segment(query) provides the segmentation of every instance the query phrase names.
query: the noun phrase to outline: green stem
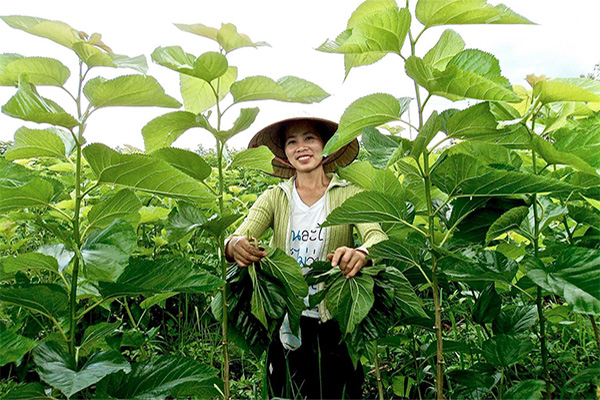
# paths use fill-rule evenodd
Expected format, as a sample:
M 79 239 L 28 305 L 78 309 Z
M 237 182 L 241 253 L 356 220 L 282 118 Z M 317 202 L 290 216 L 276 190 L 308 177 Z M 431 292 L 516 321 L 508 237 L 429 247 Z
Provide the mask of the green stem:
M 133 328 L 137 329 L 138 327 L 138 323 L 133 316 L 131 311 L 128 305 L 127 299 L 125 297 L 124 300 L 121 304 L 123 305 L 127 313 L 127 314 L 131 321 L 132 325 Z
M 444 361 L 443 350 L 443 343 L 441 313 L 442 312 L 438 281 L 438 262 L 436 254 L 431 252 L 432 272 L 432 285 L 435 314 L 435 323 L 437 352 L 436 369 L 436 396 L 438 400 L 444 400 L 443 385 Z M 426 148 L 422 153 L 423 161 L 423 168 L 420 169 L 424 182 L 425 187 L 429 230 L 428 235 L 431 247 L 435 248 L 435 214 L 432 203 L 432 183 L 430 177 L 429 152 Z M 418 110 L 419 124 L 419 131 L 423 126 L 423 114 L 425 104 L 421 103 L 420 88 L 417 82 L 413 80 L 414 84 Z M 426 29 L 425 27 L 414 40 L 412 34 L 409 29 L 409 35 L 411 50 L 411 55 L 416 56 L 416 43 Z
M 540 340 L 544 380 L 546 381 L 546 399 L 551 399 L 551 387 L 548 364 L 548 356 L 545 319 L 543 311 L 543 299 L 542 288 L 538 286 L 537 291 L 536 303 L 538 314 L 540 333 Z M 533 243 L 534 247 L 534 256 L 539 259 L 539 240 L 540 236 L 539 227 L 540 218 L 538 214 L 538 209 L 537 194 L 533 193 L 533 200 L 534 228 L 534 239 Z M 536 154 L 535 150 L 532 150 L 532 165 L 534 174 L 537 174 L 537 167 Z M 535 118 L 532 121 L 532 134 L 535 134 L 534 130 L 535 124 Z
M 224 240 L 221 234 L 218 239 L 220 264 L 221 268 L 222 279 L 224 283 L 221 289 L 222 293 L 222 332 L 223 354 L 223 362 L 222 371 L 224 387 L 224 395 L 225 399 L 230 399 L 229 366 L 228 325 L 228 314 L 227 291 L 226 281 L 227 271 L 227 262 L 225 257 Z M 224 193 L 223 157 L 224 143 L 217 139 L 217 155 L 219 186 L 219 205 L 220 215 L 224 215 L 225 210 L 223 197 Z
M 71 290 L 70 297 L 70 323 L 69 346 L 70 353 L 74 356 L 75 354 L 76 317 L 77 295 L 77 289 L 80 263 L 81 261 L 81 254 L 79 250 L 80 244 L 80 223 L 79 218 L 81 206 L 81 188 L 82 166 L 82 155 L 81 146 L 78 142 L 77 146 L 76 157 L 76 171 L 75 194 L 75 208 L 72 222 L 73 228 L 73 233 L 74 245 L 78 251 L 75 251 L 75 255 L 72 272 Z
M 437 348 L 436 375 L 436 391 L 438 400 L 444 399 L 443 388 L 444 365 L 442 323 L 442 319 L 441 315 L 442 311 L 438 280 L 438 262 L 436 254 L 431 252 L 432 272 L 432 285 L 435 316 L 435 324 Z M 432 248 L 435 246 L 435 228 L 434 211 L 432 205 L 432 198 L 431 191 L 432 185 L 429 173 L 430 169 L 429 162 L 429 153 L 426 149 L 423 153 L 423 165 L 424 177 L 429 225 L 429 238 Z
M 375 368 L 377 383 L 379 396 L 379 400 L 383 400 L 384 399 L 384 395 L 382 379 L 380 368 L 379 358 L 376 350 L 374 360 L 375 364 Z
M 83 134 L 85 127 L 86 118 L 82 118 L 81 109 L 81 102 L 83 86 L 83 82 L 88 70 L 84 73 L 83 70 L 83 61 L 79 62 L 79 81 L 76 102 L 79 123 L 78 130 L 76 137 L 76 161 L 75 184 L 75 200 L 74 211 L 72 219 L 74 248 L 75 256 L 73 264 L 70 298 L 70 319 L 69 344 L 69 351 L 74 357 L 76 353 L 75 339 L 77 318 L 76 314 L 77 300 L 77 291 L 79 271 L 80 265 L 83 260 L 80 251 L 81 243 L 80 220 L 80 214 L 83 196 L 81 191 L 83 170 L 82 159 Z

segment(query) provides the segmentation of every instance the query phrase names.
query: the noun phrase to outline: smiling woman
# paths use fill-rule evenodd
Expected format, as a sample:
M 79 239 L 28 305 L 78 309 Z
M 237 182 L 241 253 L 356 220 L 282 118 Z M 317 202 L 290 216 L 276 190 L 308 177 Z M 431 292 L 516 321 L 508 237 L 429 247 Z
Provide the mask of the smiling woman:
M 274 175 L 284 178 L 292 175 L 288 180 L 260 196 L 250 210 L 246 219 L 226 243 L 226 253 L 229 259 L 245 267 L 264 258 L 266 253 L 250 244 L 251 238 L 260 237 L 267 228 L 273 228 L 271 247 L 278 247 L 299 261 L 304 274 L 310 272 L 313 261 L 330 261 L 332 268 L 338 268 L 348 279 L 352 279 L 367 263 L 368 247 L 386 239 L 378 224 L 350 224 L 324 228 L 320 226 L 331 211 L 360 190 L 326 171 L 350 164 L 358 154 L 358 143 L 355 139 L 328 157 L 323 158 L 323 147 L 338 125 L 330 121 L 313 118 L 295 118 L 276 122 L 259 131 L 250 142 L 249 147 L 265 145 L 275 154 L 282 156 L 273 159 Z M 277 397 L 336 398 L 361 398 L 364 375 L 360 362 L 355 367 L 349 355 L 337 322 L 332 320 L 324 302 L 311 308 L 306 297 L 307 309 L 302 312 L 299 333 L 291 330 L 287 317 L 279 329 L 280 335 L 273 340 L 269 348 L 267 364 L 270 395 Z M 363 245 L 354 249 L 353 225 L 358 229 Z M 311 285 L 308 296 L 315 296 L 323 285 Z

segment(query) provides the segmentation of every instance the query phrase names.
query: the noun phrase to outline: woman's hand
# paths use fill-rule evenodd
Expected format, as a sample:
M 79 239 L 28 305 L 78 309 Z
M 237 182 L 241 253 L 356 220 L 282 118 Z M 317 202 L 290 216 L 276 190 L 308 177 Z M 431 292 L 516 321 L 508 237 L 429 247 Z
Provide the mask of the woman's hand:
M 328 254 L 327 257 L 331 262 L 332 267 L 338 266 L 341 271 L 347 278 L 351 278 L 355 276 L 361 268 L 363 268 L 368 262 L 366 255 L 363 251 L 347 247 L 340 247 L 332 254 Z
M 227 260 L 233 260 L 241 267 L 246 267 L 252 263 L 260 260 L 268 254 L 260 247 L 256 247 L 251 244 L 247 237 L 243 236 L 235 236 L 227 244 L 225 250 Z

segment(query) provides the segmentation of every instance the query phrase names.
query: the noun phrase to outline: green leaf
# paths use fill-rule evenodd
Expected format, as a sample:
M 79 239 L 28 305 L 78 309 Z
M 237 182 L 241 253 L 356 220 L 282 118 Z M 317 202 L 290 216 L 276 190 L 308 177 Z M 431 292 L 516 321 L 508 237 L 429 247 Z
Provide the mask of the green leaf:
M 5 273 L 14 273 L 20 271 L 25 271 L 30 269 L 52 271 L 50 272 L 59 273 L 59 266 L 57 260 L 51 256 L 39 253 L 23 253 L 16 256 L 12 256 L 1 259 L 3 267 Z
M 474 322 L 482 325 L 493 321 L 500 312 L 502 302 L 500 297 L 496 291 L 493 283 L 488 285 L 485 290 L 481 292 L 474 305 L 471 312 Z
M 52 257 L 57 261 L 58 265 L 58 272 L 61 273 L 68 267 L 75 253 L 67 249 L 67 248 L 64 244 L 60 243 L 58 244 L 48 244 L 40 246 L 37 250 L 37 253 Z
M 177 111 L 165 114 L 153 119 L 142 128 L 142 133 L 144 140 L 146 153 L 150 153 L 160 148 L 168 147 L 184 133 L 191 128 L 204 126 L 197 120 L 197 115 L 190 112 L 182 111 Z
M 452 197 L 503 196 L 517 194 L 548 193 L 571 192 L 575 187 L 555 179 L 526 173 L 514 172 L 492 168 L 482 164 L 475 158 L 465 154 L 455 154 L 449 156 L 437 165 L 432 175 L 432 181 L 440 189 Z
M 337 279 L 333 282 L 326 296 L 326 304 L 332 315 L 338 322 L 343 336 L 353 332 L 356 326 L 366 317 L 374 303 L 373 288 L 374 286 L 373 277 L 364 274 L 348 279 L 340 273 Z
M 194 67 L 195 57 L 194 55 L 187 53 L 179 46 L 168 46 L 166 47 L 159 47 L 155 49 L 151 56 L 152 60 L 156 63 L 163 66 L 178 72 L 194 76 L 192 72 Z
M 97 143 L 86 146 L 83 150 L 83 154 L 97 177 L 98 182 L 121 185 L 133 189 L 170 197 L 186 199 L 204 204 L 209 203 L 214 200 L 215 196 L 197 181 L 162 160 L 138 154 L 122 154 L 104 145 Z
M 380 258 L 400 261 L 407 264 L 409 266 L 418 266 L 423 264 L 424 260 L 425 251 L 414 244 L 405 239 L 398 238 L 394 238 L 377 243 L 369 248 L 369 254 L 371 258 Z
M 410 12 L 405 8 L 400 9 L 391 7 L 387 7 L 375 12 L 371 13 L 357 21 L 355 25 L 347 31 L 342 34 L 334 41 L 328 40 L 317 49 L 326 52 L 349 53 L 384 53 L 391 52 L 400 54 L 403 45 L 410 26 L 411 18 Z
M 574 247 L 566 247 L 559 255 L 554 263 L 544 269 L 538 268 L 528 271 L 527 276 L 542 288 L 562 297 L 572 306 L 575 312 L 596 315 L 600 315 L 600 250 Z
M 498 134 L 497 127 L 498 123 L 494 115 L 490 110 L 490 102 L 483 102 L 474 105 L 463 110 L 455 112 L 448 120 L 446 124 L 445 131 L 449 137 L 463 139 L 484 139 Z
M 44 130 L 36 130 L 25 127 L 21 127 L 15 133 L 13 145 L 9 147 L 4 155 L 5 159 L 12 160 L 39 157 L 54 157 L 64 159 L 67 155 L 65 149 L 65 144 L 61 136 L 57 135 L 57 130 L 51 128 Z
M 126 296 L 149 295 L 159 293 L 175 292 L 182 293 L 200 293 L 209 292 L 221 286 L 221 280 L 205 271 L 198 271 L 193 269 L 189 261 L 179 258 L 148 260 L 131 258 L 123 273 L 119 277 L 115 283 L 103 282 L 99 283 L 100 292 L 104 298 L 110 298 Z
M 356 161 L 345 167 L 339 169 L 337 172 L 342 179 L 346 180 L 355 184 L 367 190 L 371 189 L 372 178 L 375 174 L 376 170 L 369 162 L 365 161 Z
M 274 156 L 267 146 L 261 146 L 260 147 L 247 149 L 236 154 L 233 161 L 228 167 L 229 168 L 257 169 L 267 173 L 273 173 L 273 168 L 271 162 Z
M 509 388 L 504 394 L 504 398 L 509 399 L 535 400 L 539 400 L 543 398 L 543 393 L 546 389 L 546 383 L 544 380 L 534 379 L 528 379 L 519 382 Z
M 284 88 L 272 79 L 262 76 L 252 76 L 239 81 L 234 82 L 231 86 L 231 93 L 235 103 L 246 101 L 269 99 L 283 101 L 287 101 L 287 94 Z
M 442 122 L 439 117 L 437 111 L 434 111 L 426 122 L 413 142 L 412 148 L 409 155 L 418 160 L 420 156 L 426 149 L 429 144 L 442 128 Z
M 178 108 L 182 105 L 177 100 L 165 94 L 164 90 L 156 80 L 155 78 L 143 75 L 125 75 L 110 80 L 100 77 L 95 78 L 88 81 L 83 90 L 86 97 L 89 101 L 91 105 L 97 108 L 113 106 L 152 106 Z
M 526 333 L 529 329 L 535 325 L 538 316 L 536 307 L 533 305 L 525 305 L 521 306 L 514 306 L 510 308 L 504 308 L 494 320 L 492 326 L 493 331 L 495 335 L 504 334 L 515 334 Z
M 600 157 L 597 156 L 600 145 L 600 119 L 597 117 L 580 120 L 572 127 L 567 127 L 559 130 L 553 136 L 554 142 L 553 147 L 560 152 L 572 154 L 579 157 L 593 167 L 600 168 Z
M 0 288 L 0 301 L 28 309 L 59 321 L 67 317 L 69 308 L 69 303 L 67 294 L 64 288 L 60 286 L 52 284 L 37 284 L 35 285 L 29 285 L 18 287 L 8 287 Z
M 388 94 L 377 93 L 363 97 L 355 101 L 343 112 L 337 132 L 334 135 L 327 143 L 323 151 L 323 155 L 328 155 L 334 152 L 350 142 L 362 133 L 363 128 L 370 127 L 376 127 L 391 121 L 398 120 L 406 110 L 405 103 Z
M 82 41 L 78 31 L 74 29 L 67 24 L 59 21 L 45 20 L 47 19 L 24 16 L 6 16 L 1 17 L 11 28 L 19 29 L 31 34 L 49 39 L 55 42 L 72 49 L 75 43 Z
M 15 388 L 8 393 L 9 398 L 15 400 L 51 400 L 54 399 L 45 393 L 45 387 L 39 382 L 32 382 Z
M 268 252 L 266 257 L 261 262 L 261 267 L 264 272 L 278 279 L 284 286 L 288 294 L 303 298 L 308 294 L 308 288 L 302 274 L 302 270 L 295 259 L 285 254 L 282 250 L 275 248 Z
M 204 128 L 210 130 L 217 139 L 224 143 L 232 137 L 241 132 L 249 128 L 254 122 L 259 111 L 259 108 L 244 108 L 240 110 L 240 114 L 234 123 L 233 127 L 226 131 L 217 131 L 212 129 L 208 123 L 208 120 L 203 126 Z
M 128 189 L 123 189 L 109 196 L 93 206 L 88 213 L 88 226 L 86 230 L 91 230 L 97 228 L 103 228 L 111 224 L 114 220 L 118 218 L 134 225 L 138 223 L 140 219 L 139 211 L 142 205 L 139 199 L 134 192 Z
M 270 99 L 288 102 L 311 103 L 318 102 L 329 96 L 329 95 L 318 86 L 308 81 L 292 76 L 283 77 L 276 82 L 268 77 L 260 76 L 252 76 L 236 82 L 231 85 L 231 92 L 235 103 L 247 101 Z
M 78 42 L 73 45 L 73 49 L 81 60 L 90 68 L 95 67 L 129 68 L 130 68 L 144 74 L 146 74 L 148 70 L 148 66 L 144 55 L 140 55 L 135 57 L 130 57 L 123 55 L 116 54 L 103 51 L 90 42 Z
M 51 184 L 47 181 L 40 179 L 33 179 L 23 185 L 16 187 L 9 187 L 1 186 L 0 195 L 0 212 L 23 209 L 31 207 L 45 207 L 49 205 L 54 193 L 54 190 Z
M 529 207 L 522 206 L 511 209 L 505 213 L 491 225 L 486 235 L 486 242 L 489 243 L 499 236 L 510 231 L 517 230 L 529 213 Z
M 179 46 L 170 46 L 168 47 L 158 47 L 152 54 L 152 60 L 161 65 L 181 73 L 188 75 L 210 82 L 220 77 L 226 73 L 228 69 L 228 63 L 225 56 L 217 52 L 208 52 L 203 54 L 197 58 L 186 52 Z
M 46 85 L 53 86 L 63 86 L 69 77 L 70 73 L 69 69 L 59 61 L 51 58 L 33 57 L 24 57 L 17 54 L 2 54 L 0 57 L 0 86 L 18 86 L 21 74 L 25 75 L 27 81 L 36 86 L 42 86 Z
M 199 181 L 202 181 L 210 176 L 212 169 L 200 155 L 188 150 L 176 148 L 161 148 L 149 154 L 153 157 L 163 160 L 189 176 Z
M 255 266 L 256 265 L 252 264 L 248 266 L 248 272 L 251 278 L 254 289 L 251 299 L 251 311 L 253 315 L 257 318 L 266 329 L 269 329 L 269 324 L 267 320 L 267 314 L 265 310 L 265 304 L 268 300 L 265 299 L 265 292 L 261 286 L 256 270 Z
M 299 326 L 301 313 L 305 308 L 304 299 L 308 294 L 308 286 L 303 276 L 301 267 L 295 259 L 276 247 L 267 251 L 267 256 L 262 259 L 260 264 L 262 272 L 273 278 L 275 278 L 284 289 L 286 295 L 284 300 L 287 307 L 291 330 L 296 332 Z
M 559 151 L 549 142 L 536 135 L 534 135 L 532 139 L 531 146 L 548 164 L 568 165 L 578 170 L 591 174 L 597 174 L 596 169 L 590 165 L 585 161 L 576 155 L 568 152 Z
M 203 229 L 210 233 L 217 238 L 221 236 L 229 226 L 239 219 L 242 216 L 238 214 L 226 214 L 222 216 L 215 215 L 207 219 L 196 205 L 180 201 L 177 208 L 172 210 L 168 218 L 165 228 L 167 232 L 167 237 L 171 243 L 181 240 L 187 234 L 197 228 Z
M 485 341 L 482 346 L 482 354 L 487 361 L 497 367 L 501 367 L 506 368 L 520 361 L 529 354 L 534 347 L 533 343 L 522 337 L 507 335 L 496 335 Z
M 382 134 L 376 129 L 372 127 L 363 128 L 361 139 L 362 146 L 369 154 L 369 161 L 375 168 L 384 169 L 396 163 L 410 147 L 409 141 L 396 136 Z M 356 164 L 354 163 L 349 166 Z
M 114 375 L 106 377 L 103 381 L 98 384 L 99 397 L 125 399 L 164 399 L 169 396 L 184 398 L 195 395 L 200 389 L 204 389 L 204 395 L 200 392 L 202 398 L 219 397 L 213 385 L 220 383 L 217 378 L 218 370 L 203 364 L 194 359 L 175 356 L 158 356 L 146 361 L 132 364 L 130 373 L 121 375 Z
M 37 342 L 29 338 L 19 335 L 12 331 L 7 329 L 2 325 L 0 325 L 0 343 L 2 343 L 0 350 L 0 366 L 3 366 L 9 363 L 17 361 L 31 350 L 37 346 Z
M 73 356 L 68 353 L 60 344 L 56 342 L 48 341 L 41 344 L 34 350 L 34 360 L 39 374 L 42 380 L 61 391 L 65 396 L 70 397 L 74 394 L 98 382 L 106 376 L 121 371 L 127 373 L 131 370 L 130 365 L 121 355 L 118 351 L 103 351 L 92 355 L 79 369 Z
M 438 41 L 426 54 L 423 58 L 424 62 L 434 68 L 440 70 L 444 70 L 451 59 L 457 54 L 464 49 L 465 43 L 460 35 L 456 32 L 450 29 L 446 29 L 442 34 Z
M 286 102 L 306 103 L 305 104 L 317 103 L 328 97 L 330 95 L 317 85 L 304 79 L 292 76 L 287 76 L 278 80 L 277 83 L 284 91 L 286 95 Z
M 227 53 L 236 49 L 246 47 L 268 46 L 268 44 L 264 42 L 254 42 L 245 34 L 238 33 L 235 25 L 227 23 L 228 24 L 222 24 L 220 29 L 213 28 L 200 24 L 175 24 L 180 30 L 196 34 L 217 41 L 225 51 Z
M 194 63 L 193 75 L 205 81 L 210 82 L 224 75 L 228 69 L 228 65 L 227 58 L 219 52 L 208 52 L 199 56 Z
M 84 276 L 90 280 L 99 280 L 113 282 L 122 274 L 137 243 L 137 237 L 133 228 L 128 222 L 117 219 L 114 220 L 104 229 L 91 232 L 86 239 L 82 247 L 81 252 L 84 262 Z
M 588 90 L 576 81 L 566 82 L 558 80 L 552 80 L 548 81 L 542 80 L 534 84 L 533 93 L 534 98 L 538 98 L 544 104 L 555 102 L 567 101 L 586 102 L 600 102 L 600 95 Z
M 122 323 L 118 321 L 113 323 L 103 322 L 89 326 L 86 328 L 81 341 L 81 344 L 78 349 L 80 355 L 86 355 L 90 353 L 93 349 L 101 347 L 101 343 L 104 338 L 114 333 L 121 324 Z
M 511 284 L 518 270 L 518 266 L 516 262 L 508 258 L 501 253 L 496 251 L 483 251 L 474 258 L 459 257 L 450 254 L 440 259 L 440 270 L 447 276 L 449 280 L 471 282 L 478 282 L 483 281 L 492 282 L 496 281 Z
M 481 141 L 464 141 L 448 148 L 445 154 L 466 154 L 475 158 L 483 164 L 501 169 L 512 170 L 518 170 L 522 166 L 523 160 L 517 152 L 500 145 Z
M 411 284 L 403 274 L 395 268 L 391 267 L 386 267 L 384 274 L 385 278 L 392 284 L 394 294 L 394 298 L 405 315 L 422 317 L 425 318 L 429 318 L 423 308 L 422 300 L 417 296 Z
M 473 99 L 518 102 L 522 102 L 521 98 L 508 87 L 504 81 L 500 80 L 499 69 L 497 74 L 492 75 L 488 74 L 484 75 L 477 72 L 482 68 L 486 69 L 491 59 L 495 60 L 492 55 L 482 52 L 465 50 L 452 58 L 444 71 L 439 71 L 418 57 L 410 56 L 405 63 L 406 73 L 431 94 L 445 97 L 453 101 L 469 98 Z M 463 52 L 469 52 L 467 56 L 463 56 Z
M 34 86 L 30 83 L 20 79 L 17 93 L 2 107 L 2 112 L 9 116 L 38 123 L 48 123 L 54 125 L 58 125 L 70 129 L 78 125 L 78 121 L 72 116 L 63 110 L 58 104 L 51 100 L 41 97 Z
M 216 104 L 216 98 L 213 89 L 217 90 L 219 100 L 222 100 L 225 96 L 229 94 L 231 86 L 236 81 L 238 74 L 238 68 L 230 66 L 225 74 L 221 77 L 209 83 L 197 78 L 182 74 L 180 77 L 180 83 L 181 93 L 185 106 L 185 110 L 196 114 L 200 114 Z
M 493 6 L 488 4 L 486 0 L 419 0 L 415 10 L 417 19 L 424 25 L 428 27 L 439 25 L 468 24 L 531 24 L 531 21 L 517 14 L 507 7 L 503 5 Z
M 373 191 L 364 191 L 353 196 L 347 200 L 340 206 L 333 210 L 322 225 L 324 227 L 336 225 L 341 225 L 366 222 L 393 223 L 405 223 L 408 217 L 408 213 L 405 202 L 401 199 L 392 198 L 384 193 Z

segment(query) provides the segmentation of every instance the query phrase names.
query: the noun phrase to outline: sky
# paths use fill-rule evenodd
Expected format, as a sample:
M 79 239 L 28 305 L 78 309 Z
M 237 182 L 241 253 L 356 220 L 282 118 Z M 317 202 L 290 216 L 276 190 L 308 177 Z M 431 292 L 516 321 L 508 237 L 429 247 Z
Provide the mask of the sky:
M 264 101 L 242 103 L 242 107 L 259 107 L 261 111 L 251 128 L 235 136 L 228 143 L 232 148 L 243 149 L 254 133 L 270 123 L 289 117 L 306 116 L 326 118 L 338 122 L 347 106 L 359 98 L 377 92 L 388 93 L 398 97 L 415 97 L 412 82 L 405 74 L 402 58 L 390 54 L 375 65 L 354 68 L 344 81 L 343 55 L 319 52 L 315 49 L 327 39 L 333 39 L 346 28 L 347 20 L 363 0 L 170 0 L 166 2 L 130 0 L 106 0 L 95 2 L 80 0 L 19 0 L 0 4 L 0 15 L 26 15 L 65 22 L 74 28 L 89 33 L 99 32 L 104 42 L 116 53 L 131 56 L 146 55 L 150 69 L 148 74 L 154 76 L 170 95 L 181 101 L 178 74 L 151 62 L 150 55 L 156 47 L 177 45 L 197 56 L 207 51 L 218 51 L 215 41 L 178 30 L 173 23 L 193 24 L 198 23 L 217 28 L 223 23 L 232 23 L 254 41 L 266 41 L 271 47 L 245 48 L 230 53 L 229 62 L 239 68 L 239 79 L 254 75 L 264 75 L 276 80 L 284 76 L 293 75 L 316 83 L 332 95 L 320 103 L 310 105 Z M 466 25 L 450 27 L 462 35 L 467 47 L 489 51 L 499 59 L 503 74 L 511 83 L 526 86 L 525 78 L 527 74 L 545 75 L 552 78 L 578 77 L 591 72 L 600 59 L 597 22 L 600 11 L 600 0 L 505 0 L 501 3 L 537 24 L 533 25 Z M 109 108 L 99 110 L 90 117 L 85 135 L 87 143 L 100 142 L 113 147 L 128 145 L 143 149 L 142 127 L 152 119 L 173 110 L 153 107 Z M 53 42 L 11 28 L 0 20 L 0 53 L 16 53 L 26 56 L 41 56 L 57 58 L 71 69 L 72 76 L 76 75 L 77 60 L 73 52 Z M 187 132 L 174 143 L 175 147 L 194 149 L 200 144 L 207 148 L 215 145 L 209 132 L 196 128 Z M 41 130 L 45 126 L 18 120 L 0 113 L 0 141 L 12 140 L 15 131 L 22 125 Z M 417 52 L 421 57 L 436 42 L 445 27 L 435 27 L 426 32 L 418 44 Z M 41 94 L 58 102 L 68 111 L 75 113 L 65 95 L 56 88 L 40 88 Z M 436 99 L 428 104 L 429 109 L 464 108 L 465 102 L 456 104 L 444 99 Z M 95 73 L 108 78 L 133 71 L 98 68 Z M 16 90 L 10 87 L 0 87 L 0 104 L 4 105 Z M 237 111 L 232 109 L 223 123 L 227 129 L 237 115 Z M 75 90 L 73 79 L 66 83 L 68 89 Z M 488 0 L 491 5 L 498 5 L 500 1 Z

